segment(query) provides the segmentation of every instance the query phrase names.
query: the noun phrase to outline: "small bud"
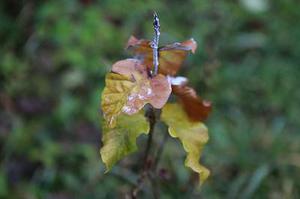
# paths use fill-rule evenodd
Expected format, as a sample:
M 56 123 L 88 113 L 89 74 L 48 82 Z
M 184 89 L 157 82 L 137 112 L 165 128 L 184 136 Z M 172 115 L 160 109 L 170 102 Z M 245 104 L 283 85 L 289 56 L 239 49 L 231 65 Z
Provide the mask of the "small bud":
M 158 16 L 156 12 L 154 12 L 154 20 L 153 24 L 155 28 L 159 28 L 160 27 L 159 20 Z

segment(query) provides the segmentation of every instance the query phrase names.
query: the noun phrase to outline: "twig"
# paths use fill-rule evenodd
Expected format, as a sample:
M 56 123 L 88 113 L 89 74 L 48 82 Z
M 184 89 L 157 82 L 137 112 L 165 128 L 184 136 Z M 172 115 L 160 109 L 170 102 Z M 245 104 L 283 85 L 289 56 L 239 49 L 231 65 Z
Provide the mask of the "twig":
M 153 40 L 151 44 L 151 46 L 153 50 L 153 64 L 154 68 L 153 72 L 153 76 L 157 75 L 158 71 L 159 64 L 158 57 L 158 47 L 160 32 L 160 25 L 158 16 L 156 12 L 154 12 L 154 20 L 153 24 L 154 28 L 154 32 L 155 32 Z
M 165 132 L 163 138 L 158 147 L 158 148 L 154 162 L 153 167 L 154 171 L 155 171 L 158 165 L 163 152 L 164 147 L 166 142 L 168 138 L 168 134 L 166 133 Z
M 158 57 L 158 47 L 160 32 L 160 25 L 158 16 L 156 12 L 154 12 L 154 19 L 153 23 L 154 31 L 154 36 L 151 46 L 153 50 L 153 62 L 154 70 L 152 74 L 152 76 L 153 76 L 157 75 L 158 71 L 159 64 Z M 144 163 L 144 170 L 150 169 L 149 168 L 148 163 L 148 159 L 151 148 L 152 143 L 152 139 L 154 131 L 154 129 L 156 121 L 156 112 L 153 106 L 150 105 L 150 109 L 149 107 L 146 117 L 147 116 L 149 120 L 150 128 L 147 142 L 145 154 Z
M 152 187 L 152 192 L 154 199 L 159 199 L 159 194 L 160 196 L 159 190 L 158 183 L 155 177 L 157 176 L 153 176 L 152 173 L 148 173 L 148 177 Z
M 145 152 L 143 169 L 146 170 L 150 167 L 148 163 L 149 163 L 149 156 L 151 148 L 153 137 L 154 129 L 156 121 L 155 110 L 152 106 L 150 106 L 146 114 L 147 118 L 148 117 L 150 129 L 149 128 L 149 133 L 147 141 L 146 149 Z
M 152 165 L 149 162 L 149 157 L 151 149 L 153 139 L 153 135 L 156 122 L 156 111 L 153 106 L 150 105 L 150 108 L 147 110 L 146 115 L 148 118 L 150 127 L 147 142 L 144 158 L 142 171 L 138 180 L 137 186 L 132 190 L 131 194 L 131 198 L 136 198 L 138 193 L 142 187 L 144 183 L 145 178 L 149 179 L 152 185 L 153 185 L 152 178 L 149 177 L 149 171 Z M 154 30 L 154 37 L 152 42 L 151 43 L 151 47 L 153 50 L 153 68 L 154 66 L 151 76 L 153 77 L 157 75 L 158 71 L 159 64 L 158 57 L 158 47 L 160 32 L 160 27 L 159 20 L 158 16 L 156 12 L 154 12 L 154 20 L 153 24 Z M 155 186 L 152 186 L 154 194 L 153 192 L 155 198 L 158 198 L 158 194 Z
M 160 25 L 158 16 L 156 12 L 154 12 L 154 22 L 153 20 L 154 34 L 153 41 L 151 42 L 151 46 L 153 50 L 153 63 L 154 69 L 152 75 L 152 76 L 156 76 L 158 72 L 159 63 L 158 58 L 158 47 L 160 32 Z M 153 106 L 150 106 L 147 116 L 149 120 L 150 127 L 145 154 L 144 163 L 144 169 L 146 165 L 147 165 L 149 153 L 151 148 L 152 140 L 154 130 L 155 122 L 156 124 L 156 119 L 155 110 Z

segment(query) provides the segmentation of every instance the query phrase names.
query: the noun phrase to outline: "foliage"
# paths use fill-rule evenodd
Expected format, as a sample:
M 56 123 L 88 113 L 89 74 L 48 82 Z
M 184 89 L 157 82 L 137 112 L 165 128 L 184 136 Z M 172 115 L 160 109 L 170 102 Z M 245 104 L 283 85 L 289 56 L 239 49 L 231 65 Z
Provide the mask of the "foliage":
M 115 162 L 124 156 L 133 151 L 136 139 L 140 133 L 136 132 L 146 129 L 143 118 L 140 125 L 145 128 L 133 128 L 134 123 L 130 121 L 130 117 L 125 115 L 132 115 L 136 114 L 149 102 L 152 106 L 150 111 L 154 111 L 153 108 L 159 109 L 163 108 L 162 121 L 164 121 L 169 127 L 169 132 L 172 137 L 178 137 L 182 142 L 188 154 L 185 165 L 189 167 L 199 174 L 201 185 L 207 178 L 210 172 L 198 162 L 203 147 L 206 143 L 208 139 L 207 129 L 200 120 L 206 119 L 211 107 L 209 102 L 204 103 L 196 94 L 192 88 L 186 86 L 187 79 L 183 77 L 172 77 L 177 73 L 189 51 L 196 52 L 197 44 L 193 39 L 180 43 L 174 43 L 155 49 L 153 46 L 155 41 L 143 40 L 145 39 L 138 40 L 132 35 L 127 44 L 127 48 L 131 49 L 135 52 L 136 59 L 128 59 L 119 61 L 112 65 L 112 71 L 106 76 L 106 85 L 102 94 L 102 106 L 103 114 L 107 124 L 103 125 L 103 146 L 100 153 L 103 161 L 109 170 Z M 181 100 L 180 101 L 185 106 L 177 105 L 167 105 L 163 109 L 171 93 L 171 85 Z M 149 118 L 149 141 L 145 152 L 146 156 L 151 146 L 153 130 L 156 120 L 153 112 L 152 114 L 154 118 Z M 155 74 L 153 69 L 155 63 L 159 63 L 158 74 Z M 122 119 L 120 124 L 117 123 L 117 117 L 121 114 Z M 137 126 L 141 122 L 134 117 L 133 120 Z M 154 18 L 154 28 L 156 28 L 155 24 L 159 23 L 158 18 Z M 158 42 L 159 33 L 156 33 L 155 38 Z M 156 57 L 155 50 L 157 50 L 159 57 Z M 159 32 L 159 26 L 157 30 Z
M 137 113 L 137 114 L 130 116 L 121 115 L 118 119 L 117 126 L 112 128 L 105 124 L 103 126 L 103 146 L 100 152 L 103 161 L 106 165 L 107 170 L 111 169 L 114 163 L 130 153 L 136 150 L 136 139 L 140 134 L 144 133 L 148 133 L 149 130 L 147 121 L 146 120 L 142 113 Z
M 102 100 L 101 104 L 105 118 L 110 127 L 116 126 L 115 119 L 121 112 L 131 115 L 136 113 L 142 109 L 146 103 L 150 103 L 154 107 L 160 109 L 166 102 L 171 92 L 171 86 L 166 77 L 162 75 L 158 75 L 149 79 L 146 68 L 139 60 L 135 59 L 128 59 L 126 60 L 119 61 L 113 65 L 112 72 L 107 75 L 106 80 L 106 86 L 102 94 Z
M 199 158 L 201 153 L 204 146 L 208 140 L 208 134 L 207 129 L 203 123 L 199 122 L 191 122 L 181 106 L 178 104 L 168 104 L 163 108 L 162 115 L 162 121 L 166 122 L 169 127 L 168 131 L 171 136 L 180 140 L 186 152 L 188 153 L 185 161 L 185 165 L 193 170 L 199 174 L 201 184 L 206 180 L 209 175 L 209 171 L 201 165 L 199 163 Z

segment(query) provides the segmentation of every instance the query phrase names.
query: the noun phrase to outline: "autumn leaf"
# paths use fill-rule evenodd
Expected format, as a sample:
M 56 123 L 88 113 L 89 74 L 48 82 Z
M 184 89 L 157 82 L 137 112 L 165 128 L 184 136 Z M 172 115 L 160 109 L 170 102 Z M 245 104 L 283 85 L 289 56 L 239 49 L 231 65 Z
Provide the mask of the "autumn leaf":
M 180 43 L 177 42 L 169 45 L 167 45 L 159 49 L 159 66 L 160 64 L 159 72 L 162 74 L 167 74 L 173 76 L 175 75 L 181 66 L 187 55 L 190 50 L 194 54 L 197 47 L 197 42 L 193 39 L 191 39 Z
M 196 91 L 192 88 L 186 85 L 172 85 L 172 91 L 178 98 L 180 103 L 182 104 L 183 108 L 187 114 L 189 119 L 192 121 L 204 121 L 208 116 L 211 111 L 212 107 L 210 102 L 202 99 L 201 97 L 197 96 Z
M 136 54 L 149 54 L 149 57 L 153 57 L 153 51 L 151 47 L 151 41 L 149 40 L 142 39 L 138 39 L 132 35 L 129 39 L 127 43 L 126 48 L 127 49 L 133 50 Z
M 141 110 L 141 112 L 134 115 L 130 116 L 122 114 L 117 119 L 117 124 L 114 128 L 110 128 L 107 124 L 104 123 L 103 128 L 103 132 L 102 136 L 103 146 L 100 151 L 101 157 L 106 166 L 106 171 L 110 170 L 114 164 L 125 156 L 137 150 L 136 141 L 137 137 L 142 134 L 147 134 L 149 130 L 148 123 Z
M 139 60 L 135 59 L 127 59 L 116 62 L 112 67 L 112 73 L 108 73 L 106 77 L 106 86 L 102 94 L 102 100 L 101 104 L 104 117 L 110 127 L 114 127 L 116 124 L 116 117 L 122 113 L 122 112 L 131 115 L 136 113 L 143 108 L 145 104 L 149 103 L 153 105 L 153 107 L 160 109 L 166 103 L 171 92 L 171 86 L 168 78 L 160 74 L 152 78 L 149 77 L 146 68 Z
M 170 77 L 170 79 L 172 87 L 172 92 L 178 97 L 179 101 L 182 105 L 183 108 L 191 121 L 202 121 L 206 119 L 211 111 L 212 107 L 211 108 L 211 104 L 209 101 L 203 100 L 197 95 L 195 90 L 187 85 L 188 81 L 186 77 L 177 76 L 179 77 Z
M 159 74 L 152 78 L 150 82 L 152 90 L 154 91 L 152 95 L 151 96 L 150 103 L 154 108 L 161 109 L 166 103 L 171 93 L 171 85 L 169 79 L 164 76 L 165 75 Z
M 184 149 L 188 153 L 185 162 L 185 166 L 189 167 L 195 172 L 199 173 L 200 183 L 201 184 L 208 178 L 210 171 L 203 166 L 199 163 L 199 159 L 201 155 L 203 147 L 207 142 L 209 138 L 206 126 L 200 122 L 192 122 L 189 120 L 187 115 L 183 109 L 179 104 L 166 104 L 162 110 L 162 114 L 161 117 L 162 121 L 166 123 L 169 127 L 168 129 L 169 133 L 172 137 L 177 138 L 181 141 Z
M 126 105 L 129 94 L 135 85 L 134 84 L 130 78 L 119 74 L 112 73 L 108 73 L 105 80 L 106 86 L 104 89 L 102 93 L 102 98 L 101 105 L 103 113 L 104 118 L 107 122 L 110 127 L 114 127 L 116 124 L 116 117 L 122 112 L 122 108 Z
M 164 46 L 159 48 L 159 73 L 166 75 L 174 76 L 177 72 L 185 59 L 190 50 L 194 54 L 197 47 L 197 43 L 194 39 L 190 39 L 181 43 L 178 42 Z M 142 58 L 144 64 L 151 70 L 153 66 L 153 57 L 151 45 L 151 41 L 142 39 L 140 40 L 132 36 L 131 36 L 127 44 L 127 49 L 132 50 L 136 54 L 138 58 Z

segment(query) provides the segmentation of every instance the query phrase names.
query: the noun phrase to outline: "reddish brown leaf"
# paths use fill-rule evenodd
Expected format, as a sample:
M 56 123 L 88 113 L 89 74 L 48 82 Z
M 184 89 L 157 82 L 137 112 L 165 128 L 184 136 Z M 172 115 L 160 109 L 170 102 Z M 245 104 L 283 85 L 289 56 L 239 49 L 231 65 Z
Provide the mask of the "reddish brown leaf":
M 194 89 L 185 85 L 172 85 L 172 90 L 175 95 L 179 98 L 179 100 L 187 114 L 191 121 L 202 121 L 206 119 L 211 111 L 211 104 L 209 101 L 203 100 L 198 96 L 197 95 Z
M 159 73 L 166 75 L 170 75 L 174 76 L 177 72 L 185 59 L 187 55 L 188 51 L 192 51 L 194 53 L 197 47 L 197 43 L 192 39 L 179 43 L 178 42 L 168 45 L 164 46 L 159 49 Z M 153 58 L 151 45 L 151 41 L 147 40 L 142 40 L 144 39 L 139 40 L 133 36 L 131 36 L 127 44 L 127 48 L 133 51 L 140 58 L 142 58 L 143 62 L 147 67 L 147 68 L 152 69 L 153 63 Z
M 160 66 L 159 67 L 159 71 L 160 73 L 169 75 L 174 76 L 177 72 L 181 66 L 186 57 L 188 53 L 188 51 L 192 51 L 194 53 L 197 47 L 197 44 L 194 39 L 190 39 L 181 43 L 175 43 L 162 47 L 159 52 L 160 58 L 159 62 Z
M 197 44 L 196 41 L 192 38 L 188 40 L 181 43 L 181 45 L 186 47 L 190 49 L 192 52 L 192 53 L 196 53 L 195 52 L 197 48 Z
M 135 38 L 137 37 L 131 36 L 128 41 L 126 47 L 126 49 L 128 49 L 134 52 L 135 54 L 145 57 L 146 55 L 150 57 L 149 58 L 151 57 L 151 65 L 152 63 L 152 51 L 153 53 L 151 46 L 151 42 L 150 40 L 140 39 Z
M 135 79 L 138 78 L 146 78 L 147 80 L 148 76 L 147 71 L 145 67 L 140 60 L 136 59 L 124 59 L 126 60 L 121 60 L 112 65 L 112 72 L 118 73 L 119 74 L 124 75 L 131 78 L 134 77 Z M 142 75 L 139 75 L 140 74 Z
M 170 82 L 164 75 L 158 74 L 158 75 L 153 78 L 152 78 L 150 83 L 152 88 L 155 92 L 153 92 L 153 95 L 150 102 L 153 106 L 154 107 L 158 109 L 162 108 L 165 104 L 166 103 L 171 92 L 171 86 Z

